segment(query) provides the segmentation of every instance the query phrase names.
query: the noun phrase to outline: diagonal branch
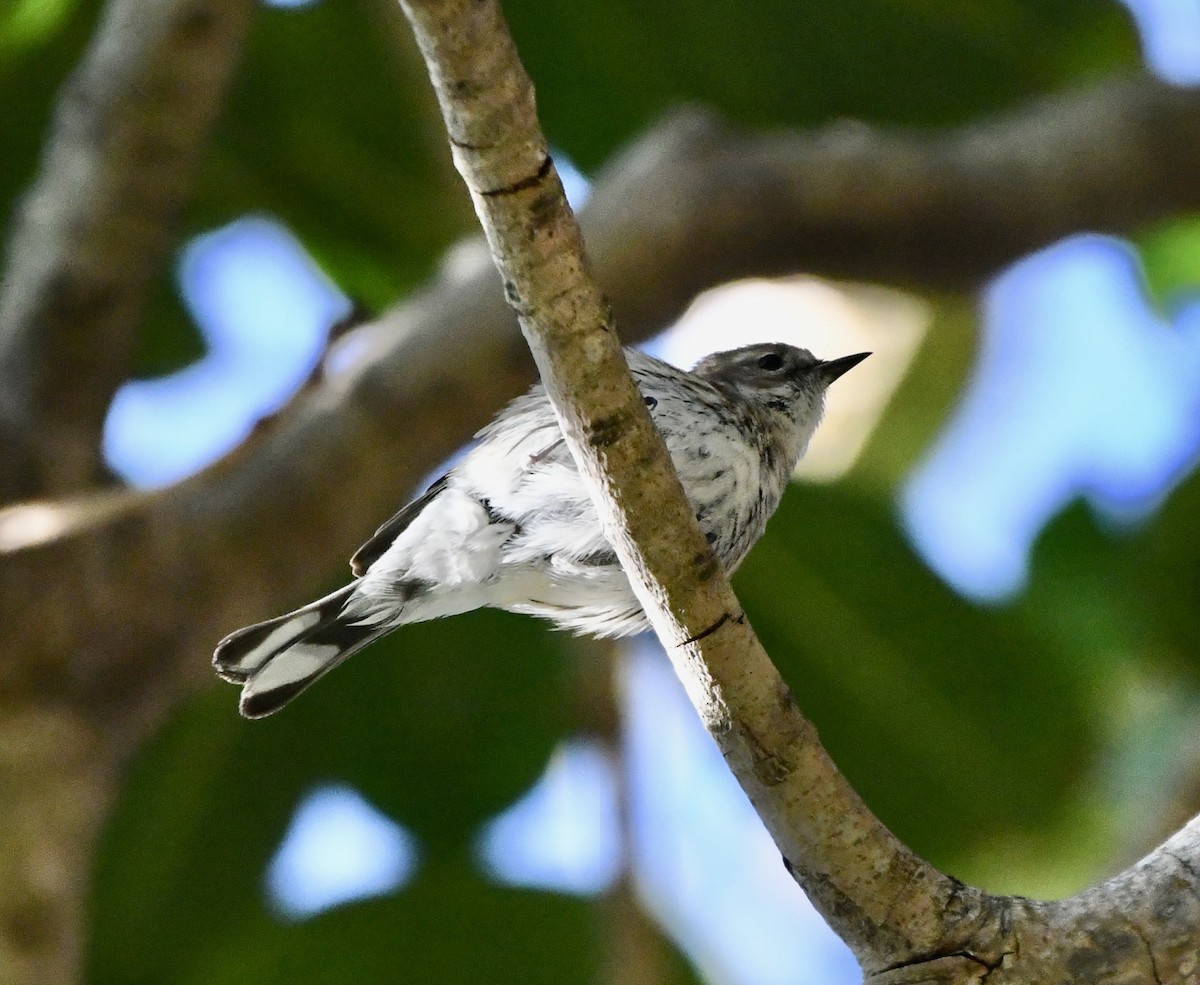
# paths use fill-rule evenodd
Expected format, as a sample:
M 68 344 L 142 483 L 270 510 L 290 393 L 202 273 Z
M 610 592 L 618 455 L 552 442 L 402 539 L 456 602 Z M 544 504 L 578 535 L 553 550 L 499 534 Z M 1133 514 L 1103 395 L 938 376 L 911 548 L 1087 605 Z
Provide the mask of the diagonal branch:
M 497 6 L 487 0 L 401 0 L 429 66 L 459 169 L 468 185 L 511 303 L 515 308 L 577 465 L 588 481 L 605 530 L 702 718 L 799 880 L 845 940 L 861 956 L 910 954 L 939 931 L 941 908 L 961 887 L 912 854 L 870 813 L 828 757 L 753 633 L 724 574 L 697 526 L 663 443 L 628 372 L 608 309 L 585 260 L 581 234 L 568 206 L 536 118 L 532 88 Z
M 100 478 L 100 432 L 113 392 L 128 378 L 136 334 L 151 277 L 158 270 L 242 44 L 254 6 L 252 0 L 110 0 L 86 56 L 62 92 L 39 175 L 19 210 L 0 293 L 0 460 L 0 501 L 85 489 Z
M 497 266 L 558 415 L 566 442 L 588 483 L 608 536 L 707 728 L 783 853 L 785 864 L 876 982 L 981 981 L 998 971 L 995 981 L 1128 981 L 1130 969 L 1147 964 L 1155 981 L 1191 979 L 1200 914 L 1194 865 L 1200 820 L 1158 852 L 1101 888 L 1053 905 L 987 895 L 939 872 L 909 851 L 873 816 L 832 763 L 755 636 L 695 521 L 662 441 L 629 375 L 608 309 L 588 266 L 581 237 L 538 126 L 532 88 L 495 0 L 401 0 L 425 56 L 460 172 L 471 193 Z

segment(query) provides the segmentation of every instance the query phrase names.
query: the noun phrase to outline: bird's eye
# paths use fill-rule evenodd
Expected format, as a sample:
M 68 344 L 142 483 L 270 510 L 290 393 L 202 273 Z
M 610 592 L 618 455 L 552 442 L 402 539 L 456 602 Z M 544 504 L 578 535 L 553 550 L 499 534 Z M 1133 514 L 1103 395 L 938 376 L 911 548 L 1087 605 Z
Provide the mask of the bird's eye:
M 783 368 L 784 362 L 783 358 L 777 353 L 769 353 L 759 358 L 756 365 L 761 369 L 768 371 L 777 371 Z

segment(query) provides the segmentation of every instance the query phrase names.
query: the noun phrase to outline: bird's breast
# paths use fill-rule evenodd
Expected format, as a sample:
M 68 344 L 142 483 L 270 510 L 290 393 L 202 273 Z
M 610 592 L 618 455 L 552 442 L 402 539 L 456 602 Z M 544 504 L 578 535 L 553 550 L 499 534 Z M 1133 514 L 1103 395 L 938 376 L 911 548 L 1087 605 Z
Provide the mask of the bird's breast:
M 765 523 L 765 512 L 768 506 L 773 509 L 779 498 L 776 491 L 763 488 L 764 474 L 760 453 L 735 422 L 712 417 L 701 426 L 695 426 L 667 435 L 667 443 L 674 463 L 702 531 L 727 570 L 735 568 L 761 533 Z

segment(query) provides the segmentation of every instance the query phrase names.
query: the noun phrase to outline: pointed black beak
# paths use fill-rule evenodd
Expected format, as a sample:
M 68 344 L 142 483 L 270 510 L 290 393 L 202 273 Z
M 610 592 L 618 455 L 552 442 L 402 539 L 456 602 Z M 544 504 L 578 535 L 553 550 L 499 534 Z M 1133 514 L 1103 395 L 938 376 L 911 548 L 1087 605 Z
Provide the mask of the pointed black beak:
M 872 353 L 864 352 L 820 363 L 817 367 L 817 371 L 823 383 L 827 386 L 868 357 Z

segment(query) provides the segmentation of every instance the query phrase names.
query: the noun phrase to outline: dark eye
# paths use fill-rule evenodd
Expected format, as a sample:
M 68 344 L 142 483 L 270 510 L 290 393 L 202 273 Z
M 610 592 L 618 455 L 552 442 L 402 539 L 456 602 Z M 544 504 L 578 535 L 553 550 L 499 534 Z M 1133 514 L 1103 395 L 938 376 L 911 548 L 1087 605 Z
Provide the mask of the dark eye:
M 773 353 L 769 353 L 759 358 L 756 365 L 761 369 L 772 372 L 782 369 L 785 361 L 779 354 Z

